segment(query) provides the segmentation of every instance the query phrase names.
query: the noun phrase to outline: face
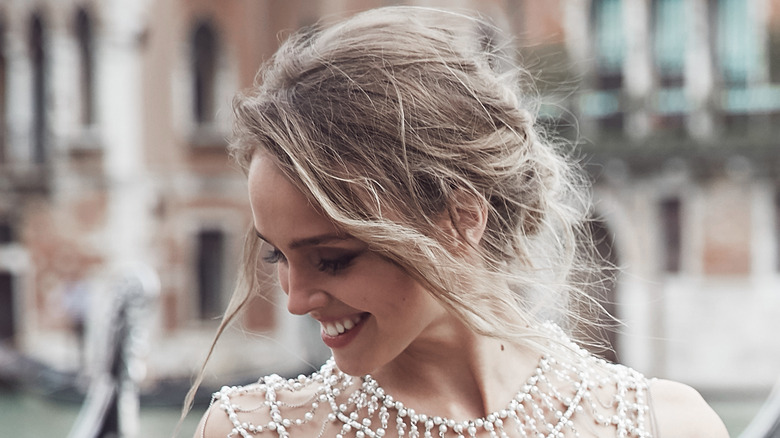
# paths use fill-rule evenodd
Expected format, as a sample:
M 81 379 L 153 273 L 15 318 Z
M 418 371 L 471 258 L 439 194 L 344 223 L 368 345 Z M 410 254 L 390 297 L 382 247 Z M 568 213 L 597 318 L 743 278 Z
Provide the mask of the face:
M 258 153 L 251 163 L 248 177 L 250 201 L 258 237 L 267 243 L 263 247 L 265 261 L 276 265 L 281 286 L 288 297 L 288 310 L 293 314 L 310 316 L 321 323 L 321 338 L 332 350 L 338 366 L 346 373 L 354 375 L 372 373 L 395 360 L 416 343 L 426 342 L 448 318 L 446 312 L 419 283 L 398 266 L 370 250 L 365 243 L 342 232 L 291 183 L 271 158 Z

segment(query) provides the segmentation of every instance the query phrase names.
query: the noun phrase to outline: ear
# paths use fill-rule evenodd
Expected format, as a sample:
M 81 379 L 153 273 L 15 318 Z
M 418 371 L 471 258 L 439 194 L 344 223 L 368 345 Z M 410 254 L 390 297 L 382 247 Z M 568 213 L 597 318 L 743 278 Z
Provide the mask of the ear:
M 485 232 L 488 216 L 489 209 L 487 200 L 480 194 L 467 192 L 461 189 L 456 191 L 450 202 L 449 211 L 449 226 L 454 238 L 459 242 L 473 248 L 478 246 Z

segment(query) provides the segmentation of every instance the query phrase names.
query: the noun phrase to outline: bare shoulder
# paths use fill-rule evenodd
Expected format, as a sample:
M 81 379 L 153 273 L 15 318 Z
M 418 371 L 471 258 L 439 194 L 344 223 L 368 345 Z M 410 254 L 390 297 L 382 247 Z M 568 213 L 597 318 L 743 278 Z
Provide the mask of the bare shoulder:
M 695 438 L 728 438 L 728 433 L 722 421 L 696 390 L 681 383 L 665 380 L 653 380 L 650 386 L 650 391 L 654 414 L 657 424 L 660 438 L 674 437 Z
M 206 438 L 227 437 L 232 430 L 232 423 L 230 423 L 227 417 L 221 414 L 220 409 L 214 404 L 212 404 L 203 415 L 196 429 L 194 438 Z
M 295 429 L 290 434 L 297 437 L 314 437 L 321 431 L 326 419 L 327 411 L 315 409 L 321 388 L 319 384 L 303 377 L 298 380 L 287 380 L 275 375 L 266 377 L 256 384 L 234 387 L 224 387 L 214 395 L 212 404 L 203 416 L 196 431 L 195 438 L 223 438 L 237 436 L 265 436 L 264 432 L 270 432 L 269 436 L 280 434 L 288 429 Z
M 235 428 L 234 419 L 238 419 L 236 410 L 241 412 L 248 411 L 255 413 L 253 420 L 265 424 L 268 419 L 263 417 L 259 410 L 265 398 L 265 391 L 258 385 L 249 385 L 244 387 L 223 388 L 220 392 L 214 394 L 212 403 L 203 415 L 196 430 L 195 438 L 224 438 L 232 434 Z

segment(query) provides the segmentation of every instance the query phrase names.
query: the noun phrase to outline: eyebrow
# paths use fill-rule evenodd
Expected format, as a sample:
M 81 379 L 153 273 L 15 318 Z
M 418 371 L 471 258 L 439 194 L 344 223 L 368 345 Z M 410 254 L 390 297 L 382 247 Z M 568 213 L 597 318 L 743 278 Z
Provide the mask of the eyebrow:
M 338 233 L 327 233 L 325 234 L 312 236 L 292 241 L 289 245 L 291 249 L 296 249 L 309 246 L 314 246 L 335 241 L 343 241 L 352 239 L 352 236 Z M 269 244 L 275 246 L 257 230 L 254 231 L 257 237 Z

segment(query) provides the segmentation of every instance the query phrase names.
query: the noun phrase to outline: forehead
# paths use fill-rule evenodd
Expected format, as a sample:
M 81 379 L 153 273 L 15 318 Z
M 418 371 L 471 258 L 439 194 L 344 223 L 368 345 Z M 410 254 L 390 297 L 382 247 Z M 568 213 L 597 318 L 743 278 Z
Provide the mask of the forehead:
M 250 192 L 255 192 L 278 186 L 281 189 L 285 189 L 287 185 L 294 186 L 288 177 L 284 174 L 276 161 L 271 157 L 263 153 L 255 153 L 251 158 L 248 171 L 248 182 Z M 297 193 L 301 191 L 296 188 Z
M 250 164 L 248 176 L 249 199 L 256 231 L 280 246 L 284 241 L 290 241 L 316 234 L 333 232 L 337 229 L 330 219 L 323 214 L 319 208 L 314 206 L 308 198 L 282 171 L 274 159 L 262 154 L 256 154 Z

